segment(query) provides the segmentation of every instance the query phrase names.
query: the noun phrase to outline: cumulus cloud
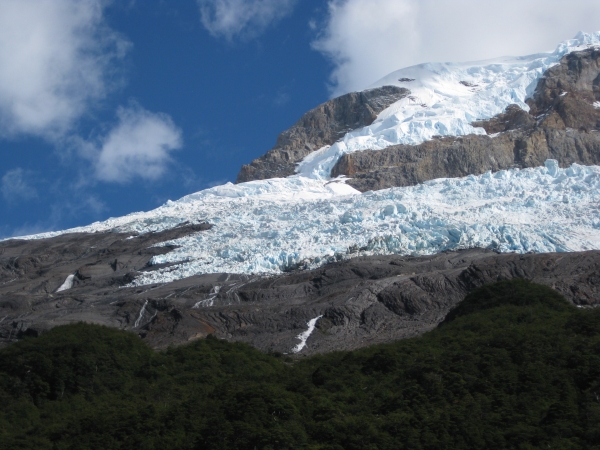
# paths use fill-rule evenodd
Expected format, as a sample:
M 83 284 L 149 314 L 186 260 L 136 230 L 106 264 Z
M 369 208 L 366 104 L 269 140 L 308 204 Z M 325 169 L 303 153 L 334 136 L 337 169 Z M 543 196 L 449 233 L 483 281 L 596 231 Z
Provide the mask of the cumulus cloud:
M 93 101 L 103 98 L 109 89 L 115 61 L 123 57 L 129 47 L 128 42 L 105 25 L 103 18 L 103 10 L 107 0 L 1 0 L 0 5 L 0 135 L 11 136 L 27 133 L 54 139 L 67 132 Z
M 5 200 L 9 202 L 15 202 L 37 198 L 37 191 L 29 181 L 31 173 L 26 171 L 21 168 L 16 168 L 5 173 L 1 180 L 0 189 Z
M 507 55 L 521 55 L 554 49 L 559 42 L 572 38 L 579 31 L 595 31 L 600 29 L 600 3 L 587 0 L 572 0 L 567 4 L 561 0 L 506 0 L 501 3 L 477 0 L 330 0 L 327 20 L 313 46 L 333 62 L 334 68 L 331 77 L 332 93 L 336 95 L 354 90 L 363 89 L 394 70 L 428 61 L 462 61 L 483 59 Z
M 230 41 L 237 37 L 250 38 L 262 33 L 267 27 L 291 13 L 297 0 L 198 0 L 202 24 L 214 37 L 223 37 Z
M 160 113 L 152 113 L 136 105 L 126 108 L 122 107 L 117 111 L 118 123 L 102 141 L 94 157 L 97 178 L 103 181 L 125 183 L 136 177 L 148 180 L 154 180 L 162 176 L 171 161 L 170 154 L 173 150 L 181 148 L 182 144 L 181 132 L 168 115 Z

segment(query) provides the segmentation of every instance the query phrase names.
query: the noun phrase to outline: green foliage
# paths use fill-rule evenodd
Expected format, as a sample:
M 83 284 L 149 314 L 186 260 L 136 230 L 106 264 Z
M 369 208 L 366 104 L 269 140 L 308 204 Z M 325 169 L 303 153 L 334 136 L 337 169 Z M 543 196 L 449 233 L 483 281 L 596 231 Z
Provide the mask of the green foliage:
M 58 327 L 38 338 L 29 338 L 0 351 L 0 449 L 248 449 L 379 450 L 396 449 L 531 449 L 535 448 L 600 449 L 600 310 L 577 310 L 552 290 L 520 279 L 487 286 L 473 291 L 447 318 L 442 326 L 419 338 L 347 352 L 316 356 L 291 364 L 279 355 L 266 355 L 244 344 L 234 344 L 210 337 L 187 346 L 154 353 L 135 335 L 104 327 L 80 324 Z

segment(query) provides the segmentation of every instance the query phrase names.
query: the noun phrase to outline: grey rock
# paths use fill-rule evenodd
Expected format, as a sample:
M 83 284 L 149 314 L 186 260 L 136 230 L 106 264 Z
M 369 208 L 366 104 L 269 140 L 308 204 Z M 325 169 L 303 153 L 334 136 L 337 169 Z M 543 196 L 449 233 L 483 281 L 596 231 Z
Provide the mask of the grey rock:
M 506 169 L 541 166 L 547 158 L 556 159 L 563 168 L 575 163 L 590 165 L 600 164 L 600 110 L 593 107 L 593 103 L 600 100 L 600 51 L 594 48 L 566 55 L 557 66 L 550 68 L 539 83 L 533 96 L 529 101 L 530 111 L 526 113 L 516 105 L 509 106 L 505 112 L 487 121 L 474 122 L 474 126 L 483 127 L 493 137 L 473 135 L 458 137 L 437 138 L 419 145 L 402 145 L 392 146 L 377 152 L 365 151 L 344 155 L 333 168 L 331 176 L 347 175 L 353 179 L 347 183 L 361 191 L 376 190 L 390 187 L 414 185 L 432 179 L 446 177 L 459 177 Z
M 200 275 L 168 283 L 137 287 L 124 287 L 139 271 L 156 270 L 147 263 L 153 255 L 170 251 L 173 247 L 148 247 L 156 243 L 204 230 L 210 226 L 204 225 L 180 227 L 166 232 L 133 237 L 117 233 L 74 234 L 36 241 L 8 241 L 0 243 L 0 346 L 27 336 L 36 336 L 55 326 L 75 322 L 97 323 L 134 332 L 155 348 L 184 344 L 211 334 L 227 340 L 247 342 L 262 350 L 289 353 L 298 342 L 297 336 L 306 330 L 308 320 L 323 315 L 300 356 L 387 342 L 419 335 L 437 326 L 451 309 L 473 288 L 499 280 L 521 277 L 550 286 L 579 306 L 594 306 L 600 304 L 600 251 L 552 254 L 497 254 L 490 250 L 474 249 L 422 257 L 381 256 L 361 257 L 333 263 L 315 270 L 294 272 L 268 277 L 227 274 Z M 73 288 L 57 293 L 57 289 L 69 274 L 76 274 Z
M 386 86 L 378 88 L 347 94 L 328 101 L 303 115 L 299 121 L 289 129 L 280 134 L 275 147 L 264 155 L 243 166 L 237 177 L 237 183 L 255 180 L 289 176 L 295 173 L 296 164 L 309 154 L 324 146 L 333 144 L 349 131 L 369 125 L 373 122 L 381 111 L 410 93 L 407 89 L 391 86 Z

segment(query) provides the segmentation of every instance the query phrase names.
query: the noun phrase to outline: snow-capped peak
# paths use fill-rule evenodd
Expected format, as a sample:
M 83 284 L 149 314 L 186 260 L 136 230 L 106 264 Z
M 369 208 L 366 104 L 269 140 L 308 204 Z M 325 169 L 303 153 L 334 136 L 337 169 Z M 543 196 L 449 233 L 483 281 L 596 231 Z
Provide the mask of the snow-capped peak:
M 325 147 L 305 158 L 298 166 L 297 173 L 305 177 L 327 179 L 334 165 L 343 154 L 364 150 L 380 150 L 393 145 L 404 144 L 419 144 L 436 136 L 459 136 L 471 134 L 486 134 L 484 129 L 471 126 L 473 121 L 487 119 L 503 112 L 508 105 L 516 104 L 528 112 L 527 98 L 531 97 L 543 73 L 549 68 L 559 63 L 562 57 L 568 53 L 600 45 L 600 31 L 592 34 L 580 32 L 574 39 L 563 42 L 552 52 L 519 57 L 504 57 L 482 61 L 462 63 L 426 63 L 396 71 L 374 83 L 371 88 L 389 85 L 404 87 L 412 91 L 409 96 L 393 104 L 381 113 L 372 125 L 350 132 L 340 141 L 329 147 Z

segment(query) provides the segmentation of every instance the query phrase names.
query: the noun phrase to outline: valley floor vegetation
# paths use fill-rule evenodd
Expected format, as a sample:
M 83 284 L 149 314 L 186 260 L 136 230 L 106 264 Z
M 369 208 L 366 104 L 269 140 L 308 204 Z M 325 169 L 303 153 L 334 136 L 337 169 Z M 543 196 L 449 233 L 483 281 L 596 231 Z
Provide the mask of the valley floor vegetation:
M 600 449 L 600 309 L 577 309 L 550 288 L 515 279 L 479 288 L 467 296 L 437 329 L 421 337 L 349 352 L 338 352 L 298 360 L 262 353 L 245 344 L 233 343 L 211 337 L 181 347 L 155 352 L 132 333 L 93 325 L 79 324 L 57 327 L 38 338 L 27 338 L 0 351 L 0 449 L 135 449 L 144 450 L 195 449 L 218 450 L 241 449 L 385 450 L 398 449 Z

